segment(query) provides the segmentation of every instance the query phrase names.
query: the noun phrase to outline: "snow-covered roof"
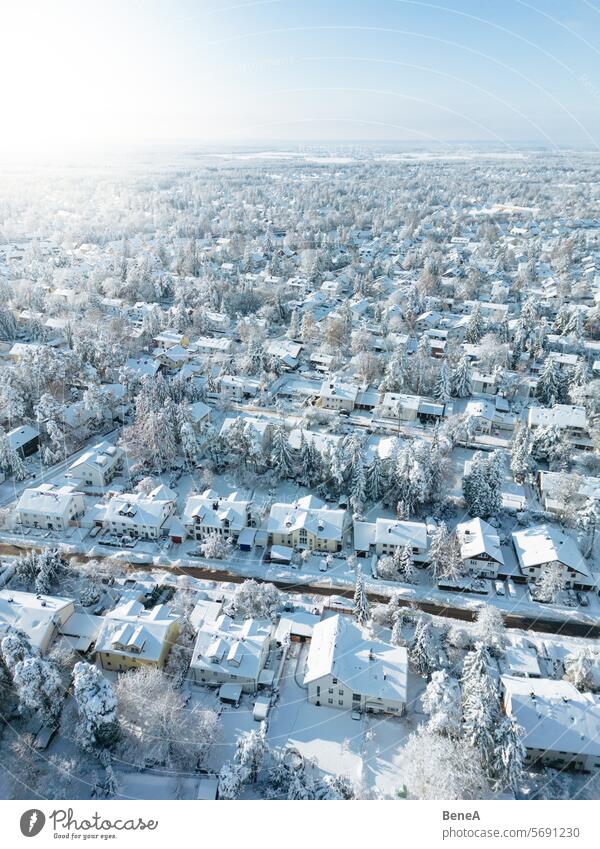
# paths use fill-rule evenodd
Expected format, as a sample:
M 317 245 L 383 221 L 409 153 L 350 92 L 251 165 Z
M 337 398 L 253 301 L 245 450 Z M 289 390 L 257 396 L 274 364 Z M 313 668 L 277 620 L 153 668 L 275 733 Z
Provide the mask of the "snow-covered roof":
M 102 627 L 96 641 L 96 651 L 113 653 L 136 657 L 146 661 L 157 662 L 162 654 L 165 644 L 171 637 L 172 628 L 179 622 L 180 618 L 176 613 L 171 613 L 166 605 L 158 605 L 148 610 L 138 601 L 132 600 L 118 606 L 106 614 Z
M 306 666 L 305 685 L 329 675 L 333 676 L 357 693 L 369 697 L 405 703 L 407 698 L 407 679 L 408 669 L 406 649 L 371 639 L 366 638 L 362 629 L 348 618 L 337 614 L 319 622 L 314 628 Z
M 29 425 L 23 425 L 13 429 L 6 434 L 7 439 L 11 448 L 17 450 L 21 448 L 29 442 L 39 437 L 39 432 L 34 428 Z
M 74 487 L 69 485 L 57 486 L 50 483 L 44 483 L 35 488 L 26 488 L 21 495 L 17 504 L 16 511 L 20 513 L 30 513 L 61 517 L 65 516 L 71 507 L 74 499 L 81 499 L 83 505 L 83 494 L 76 491 Z
M 297 530 L 303 529 L 312 534 L 318 539 L 327 540 L 342 540 L 345 525 L 347 521 L 347 511 L 340 509 L 331 509 L 314 496 L 307 496 L 292 503 L 277 503 L 272 505 L 267 526 L 268 533 L 290 534 Z
M 496 562 L 503 564 L 504 560 L 500 545 L 499 535 L 494 527 L 480 518 L 475 518 L 467 522 L 458 523 L 456 530 L 461 547 L 461 558 L 464 560 L 477 557 L 482 554 L 486 554 Z
M 123 523 L 135 526 L 141 526 L 160 527 L 165 520 L 169 505 L 176 501 L 176 493 L 163 485 L 159 485 L 147 495 L 140 493 L 121 493 L 114 496 L 106 506 L 105 519 L 116 523 Z
M 530 427 L 554 426 L 560 429 L 573 429 L 575 428 L 585 430 L 587 423 L 585 407 L 561 404 L 556 404 L 553 408 L 533 407 L 529 408 L 528 421 Z
M 247 518 L 251 502 L 245 499 L 240 499 L 238 493 L 234 492 L 225 498 L 221 498 L 213 491 L 209 489 L 199 495 L 191 496 L 187 499 L 182 519 L 185 526 L 198 525 L 215 529 L 227 527 L 233 530 L 240 530 L 248 524 Z
M 45 646 L 56 630 L 73 612 L 74 601 L 68 598 L 37 594 L 4 589 L 0 591 L 0 626 L 10 626 L 25 633 L 32 646 L 39 649 Z
M 222 613 L 216 620 L 206 620 L 200 623 L 190 667 L 197 669 L 205 668 L 212 672 L 230 676 L 239 679 L 258 680 L 265 646 L 271 639 L 272 623 L 267 620 L 248 619 L 243 621 L 237 621 Z
M 577 755 L 600 756 L 600 699 L 589 693 L 581 693 L 569 682 L 564 680 L 525 678 L 509 676 L 501 676 L 507 712 L 513 715 L 525 731 L 524 744 L 529 748 L 545 751 L 557 751 Z
M 428 545 L 427 536 L 427 529 L 425 523 L 419 522 L 402 521 L 393 519 L 377 518 L 375 524 L 375 543 L 378 544 L 392 546 L 408 546 L 422 549 L 426 549 Z
M 570 536 L 551 526 L 544 524 L 513 532 L 512 537 L 515 550 L 522 569 L 539 566 L 556 561 L 581 574 L 590 577 L 590 571 L 576 543 Z
M 68 471 L 72 473 L 83 467 L 100 467 L 104 469 L 109 469 L 116 465 L 123 455 L 123 450 L 105 441 L 103 441 L 84 453 L 71 464 Z

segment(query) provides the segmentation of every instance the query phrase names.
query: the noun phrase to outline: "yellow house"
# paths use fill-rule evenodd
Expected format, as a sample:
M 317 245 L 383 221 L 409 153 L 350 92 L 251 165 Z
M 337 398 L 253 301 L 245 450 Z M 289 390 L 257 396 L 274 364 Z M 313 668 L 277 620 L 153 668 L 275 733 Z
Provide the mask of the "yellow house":
M 181 627 L 181 617 L 170 612 L 166 605 L 158 605 L 147 611 L 139 601 L 130 601 L 108 612 L 96 642 L 96 653 L 102 668 L 108 671 L 123 671 L 144 666 L 163 668 L 172 644 L 177 640 Z

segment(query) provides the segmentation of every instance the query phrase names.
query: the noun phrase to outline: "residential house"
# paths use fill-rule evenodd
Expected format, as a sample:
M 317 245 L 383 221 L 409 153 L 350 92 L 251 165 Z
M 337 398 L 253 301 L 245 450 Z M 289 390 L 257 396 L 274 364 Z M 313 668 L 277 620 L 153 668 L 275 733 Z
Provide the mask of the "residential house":
M 460 552 L 463 563 L 471 574 L 488 578 L 496 578 L 499 566 L 504 566 L 504 558 L 501 550 L 499 535 L 495 528 L 480 518 L 475 518 L 469 521 L 458 523 L 456 530 L 457 536 L 460 546 Z
M 345 410 L 350 412 L 354 409 L 359 389 L 357 386 L 347 383 L 343 383 L 334 378 L 329 378 L 323 381 L 319 395 L 321 408 L 335 410 Z
M 306 666 L 304 681 L 309 702 L 318 706 L 326 706 L 344 710 L 358 710 L 367 712 L 400 715 L 404 712 L 407 701 L 408 662 L 406 649 L 366 637 L 364 631 L 355 623 L 346 617 L 336 614 L 319 622 L 314 626 Z
M 4 629 L 10 627 L 25 634 L 31 646 L 44 654 L 48 651 L 54 639 L 61 627 L 74 613 L 74 600 L 68 598 L 2 589 L 0 593 L 0 638 Z
M 375 522 L 375 529 L 374 540 L 375 550 L 378 555 L 393 555 L 399 548 L 403 549 L 408 546 L 411 550 L 413 560 L 417 563 L 428 563 L 429 559 L 427 527 L 424 522 L 405 521 L 381 518 L 377 518 Z
M 555 427 L 560 430 L 574 447 L 583 448 L 588 448 L 591 444 L 587 434 L 587 419 L 585 407 L 562 404 L 555 404 L 552 408 L 534 407 L 529 409 L 527 422 L 529 429 L 533 430 L 539 427 Z
M 539 580 L 544 568 L 555 563 L 562 565 L 562 574 L 565 586 L 577 589 L 588 589 L 594 586 L 595 581 L 574 539 L 556 528 L 544 524 L 526 528 L 512 533 L 512 539 L 522 574 L 530 583 Z
M 147 494 L 141 493 L 122 493 L 114 495 L 106 507 L 103 520 L 104 525 L 109 528 L 110 532 L 118 536 L 126 535 L 137 538 L 156 539 L 167 534 L 167 521 L 174 513 L 177 495 L 162 484 Z
M 341 551 L 346 541 L 350 526 L 350 517 L 346 509 L 331 508 L 314 496 L 310 495 L 299 499 L 293 503 L 274 503 L 271 508 L 267 528 L 269 545 L 291 546 L 297 549 L 337 552 Z
M 207 489 L 200 495 L 195 495 L 188 497 L 182 519 L 183 524 L 189 537 L 199 541 L 203 540 L 211 534 L 216 534 L 226 539 L 236 540 L 243 529 L 247 527 L 253 527 L 255 522 L 251 507 L 253 502 L 241 498 L 236 491 L 224 498 L 220 496 L 213 490 Z
M 19 499 L 15 509 L 17 523 L 25 527 L 36 528 L 43 528 L 51 530 L 63 530 L 71 526 L 75 526 L 85 512 L 84 495 L 72 486 L 66 485 L 59 486 L 49 483 L 43 483 L 37 487 L 25 489 Z
M 5 435 L 11 448 L 17 452 L 22 459 L 26 458 L 37 452 L 39 448 L 39 441 L 40 435 L 38 430 L 29 425 L 22 425 L 11 430 Z
M 123 467 L 124 450 L 105 441 L 98 444 L 88 451 L 86 451 L 69 466 L 68 474 L 70 478 L 77 480 L 82 485 L 99 489 L 106 487 Z
M 271 683 L 273 674 L 264 669 L 268 654 L 272 636 L 273 627 L 271 621 L 251 619 L 237 621 L 225 614 L 221 614 L 215 619 L 206 619 L 198 624 L 198 632 L 190 666 L 194 682 L 200 685 L 214 686 L 233 685 L 241 692 L 256 692 L 261 683 Z
M 182 623 L 181 616 L 170 611 L 163 603 L 147 610 L 140 601 L 130 600 L 108 612 L 96 640 L 96 656 L 104 670 L 116 672 L 147 666 L 158 668 L 163 668 L 171 647 L 178 637 Z
M 591 693 L 581 692 L 567 680 L 513 676 L 502 676 L 503 703 L 507 714 L 513 716 L 524 731 L 523 742 L 527 751 L 527 762 L 554 768 L 561 771 L 566 769 L 587 772 L 600 768 L 600 699 Z

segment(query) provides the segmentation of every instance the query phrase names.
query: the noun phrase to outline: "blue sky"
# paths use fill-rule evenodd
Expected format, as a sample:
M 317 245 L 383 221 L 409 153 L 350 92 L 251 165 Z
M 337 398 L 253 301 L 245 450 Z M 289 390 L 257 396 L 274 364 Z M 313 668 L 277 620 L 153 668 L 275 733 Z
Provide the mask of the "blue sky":
M 15 116 L 3 143 L 15 145 L 96 141 L 197 141 L 201 142 L 406 140 L 411 141 L 486 141 L 505 146 L 520 141 L 552 145 L 577 143 L 595 148 L 600 142 L 600 0 L 530 0 L 420 2 L 405 0 L 203 0 L 53 0 L 14 0 L 2 4 L 0 22 L 10 48 L 0 57 L 0 71 L 18 83 L 8 92 L 5 114 Z

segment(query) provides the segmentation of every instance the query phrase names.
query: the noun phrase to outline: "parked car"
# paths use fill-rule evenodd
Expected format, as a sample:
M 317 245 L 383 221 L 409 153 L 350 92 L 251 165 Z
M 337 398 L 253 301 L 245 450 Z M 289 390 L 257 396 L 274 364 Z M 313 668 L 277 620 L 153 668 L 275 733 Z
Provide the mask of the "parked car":
M 503 582 L 499 580 L 495 580 L 495 588 L 497 595 L 501 596 L 505 596 L 506 592 Z
M 587 596 L 582 592 L 578 591 L 576 594 L 578 600 L 580 605 L 584 607 L 585 607 L 589 606 L 589 602 Z

